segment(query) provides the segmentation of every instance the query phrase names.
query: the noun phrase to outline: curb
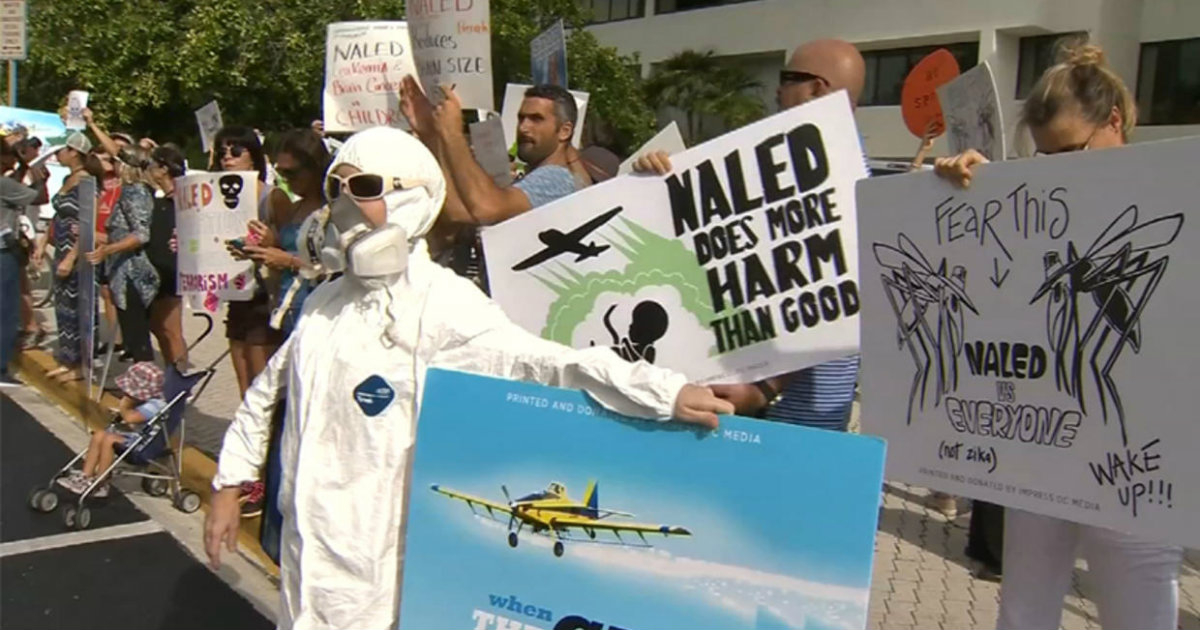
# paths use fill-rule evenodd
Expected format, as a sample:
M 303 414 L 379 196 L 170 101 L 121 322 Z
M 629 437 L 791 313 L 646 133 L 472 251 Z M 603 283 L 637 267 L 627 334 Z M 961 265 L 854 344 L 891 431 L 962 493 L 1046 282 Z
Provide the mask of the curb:
M 119 399 L 108 392 L 103 393 L 99 401 L 92 400 L 88 395 L 86 383 L 81 381 L 60 384 L 47 377 L 48 372 L 58 367 L 52 356 L 42 350 L 27 350 L 18 354 L 15 361 L 21 380 L 77 419 L 87 428 L 102 430 L 109 424 L 112 414 L 108 410 L 119 406 Z M 182 452 L 182 468 L 181 481 L 183 486 L 199 494 L 202 500 L 202 510 L 209 511 L 211 494 L 211 482 L 216 472 L 216 462 L 195 447 L 185 446 Z M 242 519 L 238 539 L 238 552 L 274 578 L 279 579 L 279 569 L 262 550 L 259 541 L 260 517 Z

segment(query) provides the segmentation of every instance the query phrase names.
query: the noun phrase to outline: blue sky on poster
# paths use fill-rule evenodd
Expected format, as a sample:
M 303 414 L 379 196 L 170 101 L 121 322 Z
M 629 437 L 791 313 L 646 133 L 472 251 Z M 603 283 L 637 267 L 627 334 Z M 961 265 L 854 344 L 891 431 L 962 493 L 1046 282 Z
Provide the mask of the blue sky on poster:
M 820 617 L 827 627 L 861 627 L 865 612 L 882 466 L 882 446 L 869 439 L 739 419 L 726 419 L 721 430 L 741 430 L 760 436 L 758 444 L 665 429 L 654 425 L 579 415 L 584 399 L 580 393 L 447 373 L 430 378 L 413 473 L 403 619 L 406 628 L 445 620 L 446 611 L 460 610 L 463 627 L 472 627 L 472 609 L 490 610 L 488 595 L 516 596 L 524 603 L 552 609 L 557 619 L 570 613 L 612 618 L 611 602 L 622 602 L 620 610 L 638 612 L 610 622 L 627 627 L 671 627 L 746 624 L 755 616 L 758 602 L 770 604 L 795 627 L 806 627 L 799 619 Z M 430 491 L 431 483 L 503 503 L 502 483 L 514 498 L 544 489 L 551 480 L 565 484 L 572 499 L 580 500 L 590 479 L 598 481 L 600 508 L 633 512 L 631 521 L 687 527 L 694 536 L 666 539 L 649 536 L 653 549 L 567 542 L 564 558 L 553 557 L 548 539 L 523 532 L 516 550 L 505 543 L 507 521 L 474 516 L 466 504 Z M 455 394 L 439 397 L 442 384 L 471 378 L 472 395 L 462 395 L 463 383 L 448 388 Z M 511 392 L 543 399 L 545 407 L 505 401 Z M 844 466 L 851 459 L 876 459 L 876 466 Z M 563 425 L 562 432 L 543 430 L 547 419 Z M 576 405 L 573 411 L 554 410 L 554 402 Z M 444 577 L 431 578 L 427 569 L 437 566 Z M 441 579 L 450 579 L 462 588 L 446 589 Z M 663 476 L 663 463 L 679 472 Z M 611 534 L 598 533 L 598 539 L 615 540 Z

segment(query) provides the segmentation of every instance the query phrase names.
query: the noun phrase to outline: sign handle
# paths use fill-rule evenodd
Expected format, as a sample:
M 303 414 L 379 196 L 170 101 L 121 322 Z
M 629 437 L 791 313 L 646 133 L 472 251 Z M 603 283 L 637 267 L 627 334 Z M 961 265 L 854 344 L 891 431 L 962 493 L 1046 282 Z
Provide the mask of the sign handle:
M 14 60 L 8 60 L 8 77 L 9 107 L 17 107 L 17 62 Z

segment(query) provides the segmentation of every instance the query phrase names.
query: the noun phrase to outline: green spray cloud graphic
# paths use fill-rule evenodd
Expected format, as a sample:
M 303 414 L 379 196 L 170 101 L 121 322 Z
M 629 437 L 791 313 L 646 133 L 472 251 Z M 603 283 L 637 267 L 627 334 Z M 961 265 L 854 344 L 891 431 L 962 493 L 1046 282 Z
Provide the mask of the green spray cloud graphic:
M 626 231 L 613 228 L 618 239 L 603 238 L 630 261 L 624 269 L 580 274 L 561 264 L 547 275 L 534 277 L 557 294 L 557 299 L 551 304 L 541 337 L 571 346 L 575 330 L 595 309 L 597 298 L 606 291 L 632 296 L 643 288 L 655 286 L 671 286 L 678 290 L 683 307 L 706 329 L 715 316 L 704 270 L 697 262 L 694 254 L 679 241 L 663 237 L 629 220 L 621 219 Z M 714 345 L 709 354 L 716 352 Z

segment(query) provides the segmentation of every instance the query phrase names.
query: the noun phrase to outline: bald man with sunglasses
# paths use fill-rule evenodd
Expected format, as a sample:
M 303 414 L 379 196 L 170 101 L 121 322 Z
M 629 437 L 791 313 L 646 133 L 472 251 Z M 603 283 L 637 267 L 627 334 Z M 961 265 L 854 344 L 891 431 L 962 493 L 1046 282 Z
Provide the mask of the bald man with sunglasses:
M 856 386 L 860 357 L 855 355 L 754 383 L 715 385 L 710 387 L 716 395 L 734 404 L 739 414 L 753 416 L 765 414 L 768 419 L 820 428 L 845 431 L 848 424 Z M 777 100 L 780 110 L 792 108 L 839 90 L 847 90 L 852 106 L 857 103 L 865 83 L 865 61 L 855 46 L 842 40 L 824 39 L 805 43 L 794 50 L 780 76 Z M 664 151 L 640 156 L 633 167 L 636 172 L 664 175 L 671 170 L 669 156 Z

